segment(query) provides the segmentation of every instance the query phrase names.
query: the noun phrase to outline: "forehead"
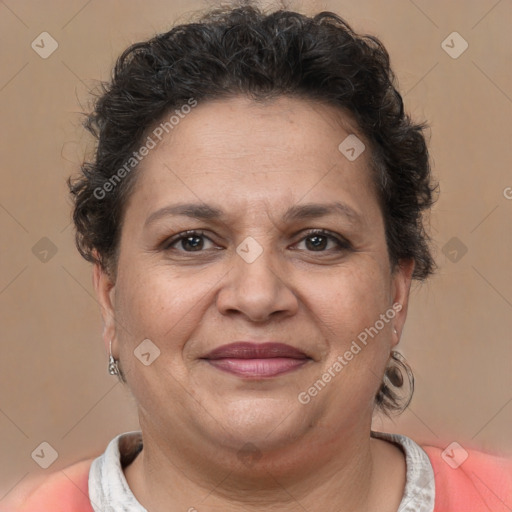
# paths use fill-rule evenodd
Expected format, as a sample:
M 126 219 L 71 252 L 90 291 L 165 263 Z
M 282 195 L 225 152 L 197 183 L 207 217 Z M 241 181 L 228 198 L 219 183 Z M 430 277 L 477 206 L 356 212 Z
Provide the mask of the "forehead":
M 365 210 L 376 205 L 369 165 L 369 152 L 365 149 L 355 160 L 349 160 L 339 147 L 349 136 L 364 140 L 352 118 L 337 108 L 318 102 L 295 98 L 281 97 L 260 104 L 243 96 L 227 99 L 201 103 L 180 118 L 142 161 L 137 170 L 137 181 L 131 202 L 143 207 L 147 214 L 173 199 L 201 201 L 243 207 L 253 206 L 259 202 L 275 207 L 303 200 L 318 201 L 343 200 L 357 210 Z
M 175 155 L 183 155 L 193 146 L 196 151 L 193 155 L 188 154 L 187 158 L 216 157 L 242 158 L 247 155 L 251 156 L 258 155 L 263 162 L 266 155 L 274 156 L 285 153 L 290 158 L 293 154 L 321 159 L 333 157 L 333 151 L 346 136 L 358 132 L 358 126 L 351 114 L 333 106 L 316 101 L 284 96 L 258 102 L 243 96 L 236 96 L 232 98 L 201 103 L 180 119 L 174 116 L 175 125 L 165 135 L 160 147 L 171 146 Z M 170 117 L 165 114 L 163 121 Z

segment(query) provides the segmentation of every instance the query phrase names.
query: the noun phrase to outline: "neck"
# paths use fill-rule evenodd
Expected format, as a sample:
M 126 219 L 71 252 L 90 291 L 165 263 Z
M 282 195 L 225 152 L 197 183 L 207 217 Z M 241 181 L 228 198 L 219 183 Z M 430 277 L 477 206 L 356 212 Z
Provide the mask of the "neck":
M 369 429 L 358 429 L 350 435 L 338 436 L 327 446 L 319 439 L 301 439 L 286 447 L 250 456 L 250 445 L 243 453 L 224 452 L 217 447 L 212 450 L 212 443 L 181 442 L 164 443 L 149 430 L 144 430 L 144 450 L 125 471 L 128 483 L 139 502 L 151 512 L 194 510 L 220 510 L 228 512 L 257 511 L 278 506 L 280 511 L 315 510 L 335 509 L 341 512 L 375 510 L 384 511 L 388 509 L 383 504 L 383 496 L 387 497 L 391 510 L 398 510 L 405 480 L 405 468 L 400 450 L 385 442 L 369 438 Z M 391 459 L 397 462 L 400 456 L 401 468 L 400 475 L 389 471 Z M 398 486 L 389 483 L 391 478 L 400 482 Z

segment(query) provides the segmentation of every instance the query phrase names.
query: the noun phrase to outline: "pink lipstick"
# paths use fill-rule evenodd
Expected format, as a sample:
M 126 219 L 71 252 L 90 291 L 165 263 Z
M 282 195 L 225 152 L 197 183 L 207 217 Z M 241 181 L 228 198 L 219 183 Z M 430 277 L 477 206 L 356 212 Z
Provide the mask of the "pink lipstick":
M 246 378 L 268 378 L 292 371 L 302 366 L 312 359 L 298 349 L 286 344 L 270 342 L 263 343 L 243 342 L 237 342 L 220 346 L 208 353 L 203 359 L 216 368 Z

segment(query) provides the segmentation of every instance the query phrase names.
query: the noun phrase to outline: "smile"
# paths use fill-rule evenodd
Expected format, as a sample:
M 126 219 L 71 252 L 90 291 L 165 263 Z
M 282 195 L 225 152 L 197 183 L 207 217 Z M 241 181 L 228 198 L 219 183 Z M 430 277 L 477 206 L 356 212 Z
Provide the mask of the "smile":
M 216 348 L 203 358 L 208 363 L 219 370 L 247 378 L 269 378 L 296 370 L 312 360 L 308 356 L 298 349 L 282 343 L 275 343 L 271 342 L 259 344 L 248 342 L 236 342 Z

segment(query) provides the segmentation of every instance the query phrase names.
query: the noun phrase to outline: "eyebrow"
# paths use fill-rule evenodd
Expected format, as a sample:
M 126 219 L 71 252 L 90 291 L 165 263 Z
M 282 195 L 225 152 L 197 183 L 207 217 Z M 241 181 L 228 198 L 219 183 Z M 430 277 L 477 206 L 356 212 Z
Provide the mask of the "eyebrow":
M 361 222 L 362 218 L 360 214 L 347 204 L 337 201 L 330 203 L 309 203 L 302 205 L 295 205 L 289 208 L 283 216 L 283 221 L 288 223 L 299 220 L 312 219 L 337 214 L 346 217 L 350 222 L 355 223 Z M 168 216 L 184 216 L 205 221 L 219 220 L 223 218 L 224 212 L 220 209 L 211 205 L 196 203 L 182 203 L 164 207 L 150 214 L 145 222 L 145 227 L 154 222 Z

